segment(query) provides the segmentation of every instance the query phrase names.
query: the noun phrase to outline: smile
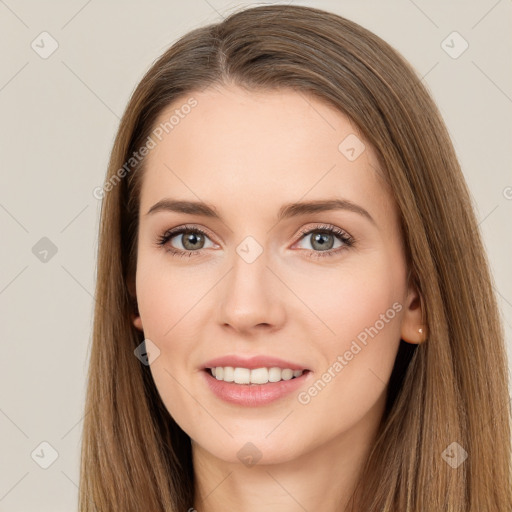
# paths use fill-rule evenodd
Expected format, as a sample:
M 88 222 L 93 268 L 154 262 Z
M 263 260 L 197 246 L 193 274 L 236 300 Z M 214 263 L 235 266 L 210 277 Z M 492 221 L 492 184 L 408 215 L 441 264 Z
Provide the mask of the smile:
M 200 373 L 203 377 L 208 388 L 217 398 L 225 402 L 239 406 L 251 407 L 262 406 L 281 399 L 294 397 L 299 390 L 309 384 L 313 377 L 313 373 L 309 370 L 294 370 L 276 367 L 266 367 L 250 369 L 241 367 L 207 367 Z

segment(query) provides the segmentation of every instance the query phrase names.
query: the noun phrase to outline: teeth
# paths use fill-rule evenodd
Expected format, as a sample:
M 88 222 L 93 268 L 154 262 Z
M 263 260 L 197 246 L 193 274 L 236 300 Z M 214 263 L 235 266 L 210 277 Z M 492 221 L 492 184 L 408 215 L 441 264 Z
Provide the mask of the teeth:
M 253 384 L 264 384 L 268 382 L 269 378 L 269 370 L 266 368 L 260 368 L 256 369 L 252 369 L 250 372 L 250 382 Z M 249 370 L 244 369 L 244 372 Z
M 238 367 L 234 369 L 234 382 L 238 384 L 249 384 L 250 382 L 251 370 L 244 368 L 238 368 Z M 217 368 L 217 373 L 219 370 L 219 368 Z
M 222 380 L 226 382 L 233 382 L 237 384 L 265 384 L 269 382 L 278 382 L 282 380 L 289 380 L 293 378 L 299 377 L 303 374 L 303 370 L 282 369 L 277 367 L 250 369 L 238 367 L 215 367 L 210 369 L 213 376 L 218 380 Z
M 223 380 L 227 382 L 233 382 L 234 380 L 234 368 L 232 367 L 224 367 L 224 373 Z

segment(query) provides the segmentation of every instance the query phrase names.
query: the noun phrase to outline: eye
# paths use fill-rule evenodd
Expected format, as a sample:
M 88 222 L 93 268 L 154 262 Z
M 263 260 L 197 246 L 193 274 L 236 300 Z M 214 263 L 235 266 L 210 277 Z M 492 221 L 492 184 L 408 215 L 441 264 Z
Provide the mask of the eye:
M 348 233 L 332 225 L 321 225 L 312 229 L 304 230 L 300 232 L 302 236 L 301 240 L 309 241 L 312 248 L 310 256 L 316 258 L 336 255 L 342 251 L 353 246 L 355 241 Z M 341 245 L 334 249 L 333 248 L 336 237 L 341 243 Z
M 157 239 L 157 245 L 166 247 L 169 252 L 178 256 L 190 256 L 198 254 L 203 249 L 205 249 L 205 240 L 209 238 L 205 231 L 197 227 L 183 226 L 168 231 Z M 174 237 L 178 239 L 181 246 L 177 248 L 172 246 L 171 242 Z M 213 242 L 210 247 L 214 246 Z
M 332 225 L 322 225 L 309 229 L 305 229 L 300 231 L 301 240 L 310 241 L 311 249 L 306 248 L 310 253 L 309 257 L 316 258 L 336 255 L 342 251 L 353 246 L 355 241 L 348 233 Z M 162 235 L 158 237 L 156 242 L 158 246 L 165 247 L 167 251 L 174 255 L 182 257 L 200 255 L 203 249 L 208 248 L 205 244 L 205 240 L 210 240 L 211 244 L 209 247 L 215 246 L 205 231 L 195 226 L 182 226 L 167 231 Z M 177 238 L 181 247 L 175 247 L 170 242 L 175 238 Z M 340 243 L 335 249 L 333 247 L 337 238 Z

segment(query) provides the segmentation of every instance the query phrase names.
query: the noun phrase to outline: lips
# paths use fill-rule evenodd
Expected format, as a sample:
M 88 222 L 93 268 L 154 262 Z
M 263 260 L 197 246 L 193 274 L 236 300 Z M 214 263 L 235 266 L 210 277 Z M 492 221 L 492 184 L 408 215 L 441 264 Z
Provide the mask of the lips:
M 302 387 L 306 387 L 312 381 L 313 377 L 311 370 L 302 372 L 300 376 L 287 380 L 281 380 L 277 382 L 268 382 L 264 384 L 241 384 L 219 380 L 213 376 L 208 370 L 204 369 L 200 374 L 201 378 L 213 395 L 224 402 L 234 405 L 248 407 L 257 407 L 267 405 L 279 400 L 290 400 Z M 248 364 L 246 360 L 243 364 Z
M 295 362 L 265 355 L 258 355 L 246 358 L 236 355 L 227 355 L 206 361 L 202 368 L 204 370 L 217 367 L 237 367 L 251 369 L 277 367 L 282 369 L 301 370 L 308 370 L 308 368 L 300 363 Z

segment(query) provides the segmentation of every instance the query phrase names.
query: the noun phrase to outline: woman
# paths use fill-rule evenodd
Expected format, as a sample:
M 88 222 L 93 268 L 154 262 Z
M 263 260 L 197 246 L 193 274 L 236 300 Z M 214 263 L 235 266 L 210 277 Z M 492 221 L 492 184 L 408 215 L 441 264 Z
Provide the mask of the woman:
M 156 61 L 134 92 L 120 124 L 103 190 L 95 318 L 82 449 L 80 511 L 276 510 L 379 511 L 499 511 L 512 509 L 510 423 L 506 352 L 489 269 L 466 186 L 452 144 L 436 106 L 408 63 L 384 41 L 353 22 L 314 8 L 275 5 L 248 9 L 184 36 Z

